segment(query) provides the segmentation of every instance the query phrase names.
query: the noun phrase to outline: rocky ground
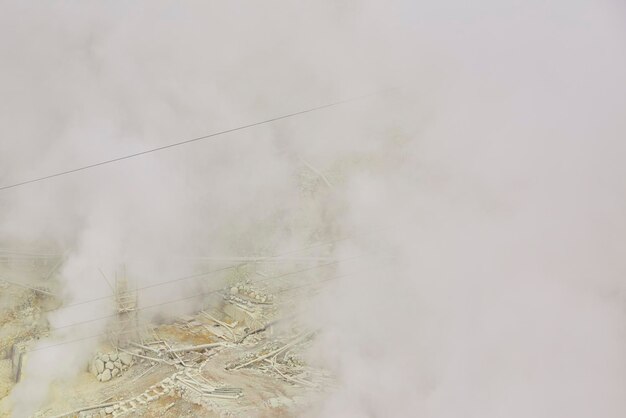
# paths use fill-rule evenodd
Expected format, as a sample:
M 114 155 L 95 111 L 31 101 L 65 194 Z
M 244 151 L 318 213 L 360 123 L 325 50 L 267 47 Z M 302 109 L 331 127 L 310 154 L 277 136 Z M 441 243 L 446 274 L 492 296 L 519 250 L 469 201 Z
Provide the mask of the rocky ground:
M 52 388 L 48 404 L 37 413 L 36 418 L 81 417 L 147 417 L 296 416 L 334 383 L 324 371 L 309 367 L 301 354 L 315 335 L 291 319 L 287 320 L 279 308 L 285 301 L 269 287 L 247 279 L 226 286 L 220 296 L 222 303 L 196 314 L 158 325 L 147 324 L 139 339 L 122 348 L 103 341 L 84 370 L 71 380 L 66 380 Z M 4 358 L 0 364 L 0 416 L 10 416 L 10 404 L 7 400 L 14 383 L 14 369 L 10 354 L 11 346 L 19 342 L 26 344 L 47 334 L 44 306 L 54 304 L 48 295 L 27 288 L 4 285 L 2 296 L 13 301 L 2 311 Z

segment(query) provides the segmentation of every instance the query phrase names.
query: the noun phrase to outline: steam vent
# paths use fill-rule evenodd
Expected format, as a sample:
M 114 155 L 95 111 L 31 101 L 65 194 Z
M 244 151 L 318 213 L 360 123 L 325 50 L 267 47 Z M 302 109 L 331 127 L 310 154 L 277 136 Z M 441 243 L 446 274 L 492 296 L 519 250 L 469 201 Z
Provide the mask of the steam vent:
M 99 295 L 74 302 L 64 300 L 60 293 L 63 272 L 70 260 L 64 252 L 44 253 L 53 260 L 44 263 L 38 249 L 32 248 L 14 258 L 8 252 L 3 259 L 5 276 L 21 274 L 29 278 L 27 282 L 2 281 L 2 295 L 9 296 L 13 304 L 4 314 L 2 365 L 4 396 L 30 378 L 41 378 L 46 362 L 60 362 L 66 367 L 76 367 L 64 381 L 74 391 L 71 397 L 64 397 L 52 390 L 46 409 L 36 411 L 32 416 L 41 417 L 196 416 L 247 415 L 265 411 L 270 414 L 286 414 L 309 406 L 335 383 L 332 374 L 307 360 L 306 353 L 316 333 L 293 314 L 306 296 L 320 291 L 324 285 L 317 275 L 335 272 L 332 243 L 324 245 L 311 245 L 296 251 L 304 257 L 258 256 L 217 259 L 198 257 L 194 260 L 205 272 L 147 285 L 128 277 L 125 265 L 108 275 L 99 267 L 94 282 L 99 283 Z M 179 311 L 153 317 L 141 313 L 153 307 L 167 304 L 178 305 Z M 161 286 L 169 288 L 165 301 L 152 301 L 150 290 Z M 199 286 L 194 293 L 175 293 L 184 281 L 193 281 Z M 81 330 L 65 334 L 59 330 L 85 325 Z M 73 313 L 59 319 L 52 316 L 65 310 Z M 81 349 L 69 349 L 76 344 Z M 74 356 L 71 360 L 59 356 Z

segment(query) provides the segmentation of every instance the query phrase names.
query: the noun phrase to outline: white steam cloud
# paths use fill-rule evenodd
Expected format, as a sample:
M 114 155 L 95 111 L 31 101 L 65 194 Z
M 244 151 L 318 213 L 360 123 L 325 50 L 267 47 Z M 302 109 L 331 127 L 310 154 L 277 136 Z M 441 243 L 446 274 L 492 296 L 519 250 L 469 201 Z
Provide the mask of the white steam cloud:
M 625 199 L 626 67 L 626 9 L 618 1 L 530 2 L 476 1 L 386 2 L 167 2 L 60 2 L 37 5 L 13 1 L 0 2 L 0 93 L 0 186 L 376 91 L 382 94 L 311 114 L 43 182 L 0 192 L 0 234 L 5 241 L 54 241 L 70 252 L 62 274 L 68 303 L 88 299 L 108 290 L 97 269 L 111 275 L 122 263 L 141 286 L 192 273 L 191 266 L 173 255 L 243 255 L 304 246 L 321 228 L 352 237 L 339 251 L 346 254 L 379 254 L 381 258 L 345 269 L 346 275 L 311 302 L 309 321 L 322 328 L 312 356 L 334 371 L 342 385 L 309 413 L 315 416 L 520 417 L 623 417 L 626 413 L 626 355 L 624 289 Z M 13 392 L 14 417 L 30 416 L 45 402 L 50 384 L 80 370 L 95 341 L 58 346 L 73 352 L 73 364 L 47 361 L 58 348 L 33 352 L 23 380 Z M 322 171 L 338 173 L 306 229 L 307 204 L 298 191 L 296 178 L 303 161 Z M 113 308 L 105 302 L 50 314 L 53 328 L 105 315 Z M 198 293 L 191 284 L 146 293 L 143 305 Z M 41 346 L 84 334 L 70 327 Z M 150 314 L 171 315 L 185 308 L 169 306 Z M 94 322 L 88 332 L 101 332 L 106 323 Z

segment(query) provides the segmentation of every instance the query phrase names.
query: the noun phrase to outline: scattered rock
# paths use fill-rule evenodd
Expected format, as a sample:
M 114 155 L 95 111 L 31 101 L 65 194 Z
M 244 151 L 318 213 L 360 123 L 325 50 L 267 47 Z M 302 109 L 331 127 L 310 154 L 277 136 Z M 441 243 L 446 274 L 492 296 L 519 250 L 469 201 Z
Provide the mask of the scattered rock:
M 119 360 L 125 365 L 130 366 L 132 361 L 132 357 L 130 354 L 126 353 L 120 353 L 119 356 Z
M 95 364 L 95 368 L 98 374 L 102 373 L 104 371 L 105 365 L 103 361 L 99 359 L 96 359 L 94 363 Z
M 112 379 L 111 371 L 108 369 L 107 369 L 102 373 L 101 377 L 102 376 L 101 380 L 102 382 L 106 382 Z

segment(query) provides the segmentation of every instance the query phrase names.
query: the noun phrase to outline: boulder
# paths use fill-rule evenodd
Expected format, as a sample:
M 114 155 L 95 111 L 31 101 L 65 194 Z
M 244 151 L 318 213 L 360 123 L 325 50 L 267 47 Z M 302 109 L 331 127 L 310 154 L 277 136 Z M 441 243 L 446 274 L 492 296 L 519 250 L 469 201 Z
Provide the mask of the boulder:
M 109 369 L 106 369 L 102 374 L 102 382 L 106 382 L 112 379 L 111 371 Z
M 122 367 L 122 362 L 119 360 L 114 361 L 113 363 L 115 367 L 116 368 L 121 369 Z
M 96 370 L 98 374 L 102 373 L 104 371 L 105 365 L 103 361 L 99 359 L 97 359 L 94 361 L 94 365 Z
M 119 375 L 120 374 L 120 370 L 118 368 L 114 368 L 111 373 L 113 377 L 115 377 Z
M 130 354 L 126 353 L 120 353 L 119 355 L 119 359 L 123 364 L 128 366 L 131 365 L 132 360 L 132 356 Z
M 100 356 L 100 358 L 103 362 L 107 363 L 106 362 L 110 361 L 110 359 L 108 354 L 104 354 Z
M 110 370 L 114 369 L 114 366 L 113 362 L 109 361 L 107 362 L 105 367 Z
M 110 353 L 109 355 L 110 361 L 111 361 L 115 362 L 118 358 L 118 354 L 116 353 Z

